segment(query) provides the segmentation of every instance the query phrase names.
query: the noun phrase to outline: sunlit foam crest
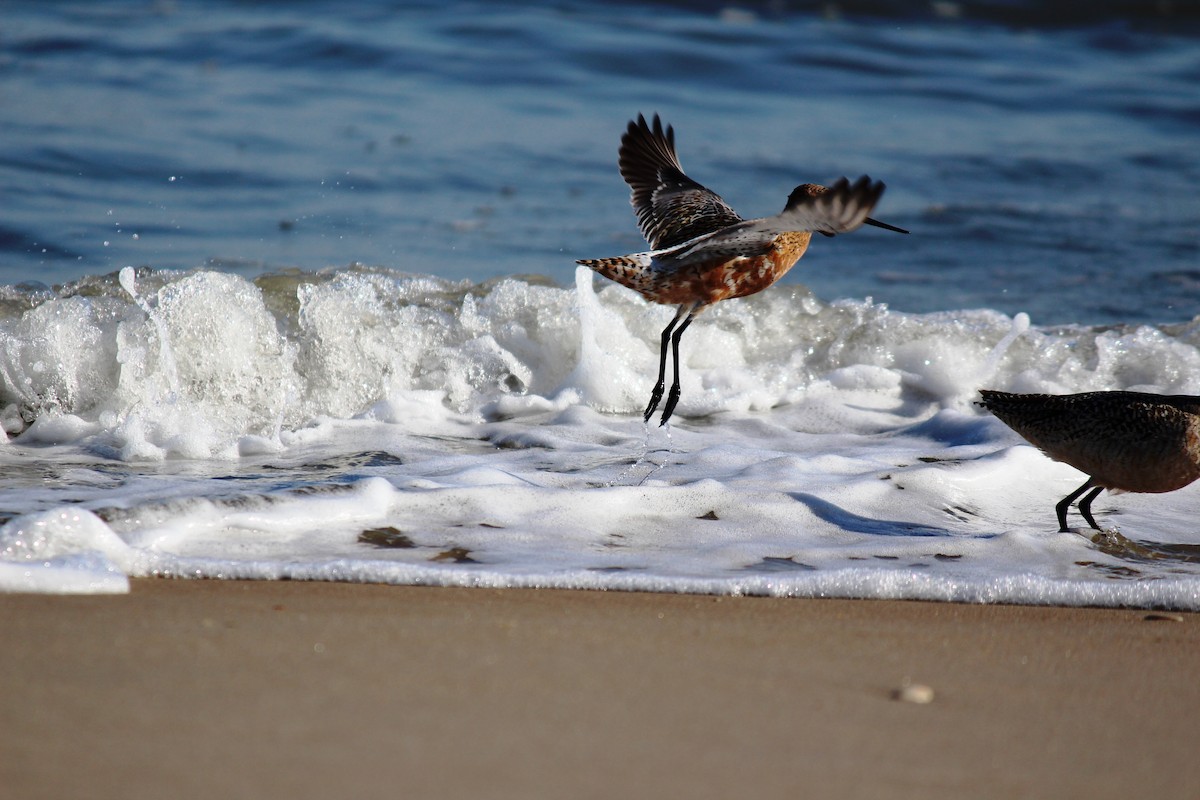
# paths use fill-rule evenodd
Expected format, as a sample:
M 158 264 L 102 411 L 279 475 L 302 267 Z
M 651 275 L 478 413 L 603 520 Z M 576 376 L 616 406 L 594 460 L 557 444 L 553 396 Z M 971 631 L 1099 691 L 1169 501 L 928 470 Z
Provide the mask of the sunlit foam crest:
M 415 407 L 406 398 L 439 395 L 444 418 L 539 413 L 581 402 L 607 414 L 637 414 L 643 409 L 657 368 L 658 335 L 674 312 L 609 283 L 596 284 L 583 268 L 569 290 L 514 278 L 478 285 L 357 267 L 329 272 L 248 279 L 214 271 L 136 274 L 130 268 L 88 296 L 49 297 L 0 326 L 0 419 L 6 431 L 51 443 L 83 437 L 101 451 L 121 459 L 232 457 L 284 447 L 281 435 L 321 418 L 404 417 L 386 410 L 419 407 L 424 418 L 432 411 L 423 398 Z M 921 405 L 968 409 L 979 387 L 1058 393 L 1127 388 L 1176 393 L 1200 393 L 1200 355 L 1190 341 L 1151 327 L 1038 329 L 1024 316 L 981 310 L 912 315 L 859 299 L 821 303 L 802 287 L 786 287 L 705 310 L 682 341 L 682 417 L 702 418 L 725 412 L 762 413 L 781 406 L 810 403 L 828 413 L 868 392 L 904 415 Z

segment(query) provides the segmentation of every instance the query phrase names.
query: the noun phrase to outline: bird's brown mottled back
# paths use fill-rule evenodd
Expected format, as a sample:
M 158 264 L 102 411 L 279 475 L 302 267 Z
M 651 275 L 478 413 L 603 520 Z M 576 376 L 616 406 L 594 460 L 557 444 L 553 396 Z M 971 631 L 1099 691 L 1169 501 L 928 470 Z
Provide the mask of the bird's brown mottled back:
M 1188 396 L 1163 396 L 1133 392 L 1098 392 L 1070 395 L 1012 394 L 984 389 L 982 404 L 1025 439 L 1056 460 L 1067 463 L 1092 477 L 1095 485 L 1124 491 L 1160 493 L 1177 490 L 1200 478 L 1200 398 Z

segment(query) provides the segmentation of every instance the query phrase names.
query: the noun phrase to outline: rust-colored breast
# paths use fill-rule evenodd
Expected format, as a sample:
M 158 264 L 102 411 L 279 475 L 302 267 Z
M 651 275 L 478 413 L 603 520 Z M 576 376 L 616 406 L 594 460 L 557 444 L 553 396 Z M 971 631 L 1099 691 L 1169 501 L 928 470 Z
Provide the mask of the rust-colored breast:
M 693 265 L 659 277 L 655 282 L 651 292 L 643 292 L 654 302 L 669 304 L 697 303 L 707 305 L 731 298 L 751 295 L 766 289 L 786 274 L 805 252 L 811 237 L 811 232 L 781 233 L 766 254 L 750 257 L 742 256 Z

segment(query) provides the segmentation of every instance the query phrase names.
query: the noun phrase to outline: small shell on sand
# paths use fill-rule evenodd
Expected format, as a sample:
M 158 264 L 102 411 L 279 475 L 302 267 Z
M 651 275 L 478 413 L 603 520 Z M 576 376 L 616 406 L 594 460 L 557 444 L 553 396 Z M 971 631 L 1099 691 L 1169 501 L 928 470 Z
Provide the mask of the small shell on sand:
M 903 685 L 902 687 L 893 691 L 892 698 L 899 701 L 916 704 L 928 704 L 932 702 L 934 698 L 934 690 L 928 685 L 912 683 Z

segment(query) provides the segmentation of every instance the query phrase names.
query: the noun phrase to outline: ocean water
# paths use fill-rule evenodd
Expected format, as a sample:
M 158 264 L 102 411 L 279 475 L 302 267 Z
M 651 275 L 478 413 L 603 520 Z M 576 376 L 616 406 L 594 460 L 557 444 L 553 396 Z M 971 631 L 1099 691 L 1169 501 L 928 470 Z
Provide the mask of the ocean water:
M 1106 2 L 1054 13 L 1023 2 L 786 4 L 624 3 L 174 2 L 9 4 L 0 28 L 0 580 L 4 591 L 123 592 L 131 576 L 329 580 L 1200 609 L 1200 490 L 1099 498 L 1093 508 L 1107 531 L 1058 533 L 1053 506 L 1085 477 L 1039 453 L 974 404 L 979 387 L 1061 393 L 1109 388 L 1200 395 L 1200 93 L 1200 12 Z M 780 286 L 706 311 L 683 337 L 683 397 L 671 426 L 647 426 L 640 419 L 657 366 L 658 335 L 673 313 L 574 265 L 574 259 L 644 250 L 614 161 L 619 137 L 631 116 L 658 111 L 675 127 L 683 166 L 748 217 L 778 212 L 794 184 L 866 173 L 889 184 L 875 217 L 912 230 L 906 238 L 872 228 L 818 242 Z

